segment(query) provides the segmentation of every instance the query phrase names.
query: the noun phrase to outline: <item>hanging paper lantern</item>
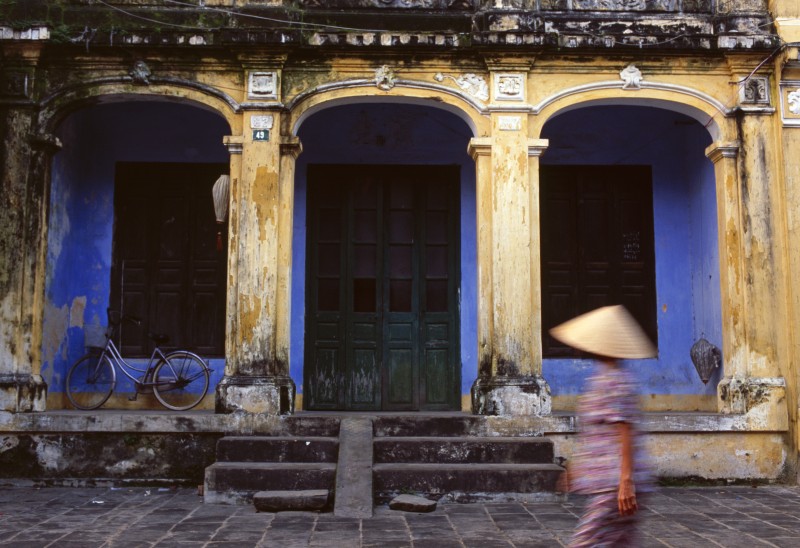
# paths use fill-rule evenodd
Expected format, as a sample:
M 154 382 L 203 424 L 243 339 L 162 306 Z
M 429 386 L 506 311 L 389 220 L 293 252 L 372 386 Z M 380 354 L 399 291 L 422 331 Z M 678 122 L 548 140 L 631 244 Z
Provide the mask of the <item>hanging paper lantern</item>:
M 218 225 L 217 240 L 217 251 L 222 251 L 222 226 L 226 217 L 228 208 L 230 179 L 228 175 L 222 174 L 213 185 L 212 191 L 216 220 Z
M 702 337 L 691 347 L 690 354 L 692 360 L 704 384 L 707 384 L 715 369 L 721 366 L 722 358 L 720 349 Z

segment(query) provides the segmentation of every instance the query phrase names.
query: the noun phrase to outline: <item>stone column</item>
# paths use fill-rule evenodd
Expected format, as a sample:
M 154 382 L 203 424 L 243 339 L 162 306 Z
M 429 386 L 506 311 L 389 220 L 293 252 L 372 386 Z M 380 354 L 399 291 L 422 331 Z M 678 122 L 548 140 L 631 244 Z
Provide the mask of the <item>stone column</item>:
M 783 270 L 780 197 L 778 191 L 776 164 L 768 150 L 773 147 L 769 144 L 769 117 L 743 115 L 740 124 L 741 143 L 713 143 L 705 153 L 715 164 L 719 243 L 724 375 L 718 386 L 718 405 L 721 413 L 757 413 L 762 426 L 768 423 L 777 428 L 786 427 L 785 381 L 780 372 L 780 360 L 785 351 L 786 288 L 779 273 Z
M 477 188 L 478 264 L 479 303 L 478 307 L 479 375 L 472 388 L 472 411 L 477 414 L 522 416 L 550 414 L 551 409 L 550 389 L 541 374 L 540 314 L 538 297 L 540 293 L 538 183 L 538 155 L 547 142 L 528 140 L 526 114 L 505 112 L 493 115 L 493 138 L 472 140 L 469 151 L 476 161 Z
M 52 156 L 61 145 L 55 137 L 33 133 L 32 114 L 26 107 L 16 108 L 0 106 L 0 132 L 4 137 L 0 145 L 0 201 L 0 233 L 2 237 L 0 245 L 0 412 L 21 412 L 44 411 L 46 407 L 46 384 L 39 373 L 41 365 L 41 347 L 47 229 L 48 190 Z
M 245 127 L 257 128 L 267 123 L 270 127 L 266 134 L 246 133 L 241 140 L 241 155 L 233 154 L 231 161 L 231 176 L 228 285 L 226 352 L 226 375 L 217 388 L 216 409 L 218 413 L 239 412 L 275 414 L 290 414 L 294 408 L 295 386 L 289 375 L 289 282 L 291 271 L 291 221 L 294 191 L 293 170 L 281 171 L 290 164 L 281 158 L 282 150 L 291 157 L 298 147 L 282 146 L 278 130 L 271 134 L 272 128 L 280 128 L 280 111 L 264 112 L 253 111 L 245 114 Z M 239 147 L 238 139 L 228 138 L 229 146 L 234 145 L 233 152 Z

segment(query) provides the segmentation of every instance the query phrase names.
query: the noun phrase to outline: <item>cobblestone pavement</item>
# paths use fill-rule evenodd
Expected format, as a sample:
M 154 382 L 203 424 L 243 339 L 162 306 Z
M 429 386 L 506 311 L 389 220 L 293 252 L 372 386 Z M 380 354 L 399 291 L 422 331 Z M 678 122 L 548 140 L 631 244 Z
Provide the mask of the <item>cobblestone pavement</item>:
M 371 519 L 346 519 L 327 514 L 297 512 L 257 513 L 249 506 L 205 505 L 194 490 L 146 488 L 47 488 L 0 486 L 0 545 L 19 547 L 179 547 L 245 547 L 252 546 L 282 548 L 307 547 L 343 548 L 376 547 L 384 548 L 551 547 L 565 546 L 580 513 L 581 499 L 572 496 L 567 503 L 531 503 L 441 504 L 430 514 L 401 513 L 379 506 Z M 643 546 L 700 547 L 800 546 L 800 487 L 753 487 L 664 488 L 650 497 L 643 508 Z

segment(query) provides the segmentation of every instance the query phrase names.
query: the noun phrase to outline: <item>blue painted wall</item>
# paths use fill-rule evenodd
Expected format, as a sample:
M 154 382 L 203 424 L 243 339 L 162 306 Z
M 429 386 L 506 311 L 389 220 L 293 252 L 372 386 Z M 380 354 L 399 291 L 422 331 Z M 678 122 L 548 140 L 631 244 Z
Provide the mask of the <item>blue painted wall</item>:
M 692 343 L 702 336 L 721 347 L 721 330 L 714 169 L 702 152 L 711 139 L 700 124 L 681 115 L 648 107 L 593 107 L 564 113 L 547 123 L 542 137 L 551 139 L 543 164 L 651 164 L 653 173 L 659 348 L 659 358 L 636 363 L 645 394 L 714 394 L 719 373 L 704 387 L 688 355 Z M 55 156 L 51 195 L 42 373 L 54 393 L 62 391 L 66 367 L 84 351 L 83 324 L 104 324 L 109 295 L 113 215 L 113 175 L 116 161 L 226 162 L 229 157 L 221 142 L 230 131 L 224 120 L 206 110 L 174 103 L 131 102 L 98 105 L 73 113 L 57 130 L 65 147 Z M 300 390 L 302 385 L 304 327 L 305 227 L 306 166 L 315 163 L 415 164 L 455 164 L 461 168 L 461 331 L 462 393 L 467 393 L 477 375 L 476 228 L 474 163 L 465 151 L 472 132 L 460 118 L 443 110 L 412 105 L 371 103 L 336 107 L 311 115 L 298 130 L 305 152 L 298 158 L 294 223 L 290 373 Z M 590 364 L 578 360 L 545 360 L 543 372 L 555 395 L 578 394 Z M 213 385 L 222 377 L 221 359 L 214 364 Z
M 297 161 L 293 253 L 290 373 L 300 392 L 303 385 L 304 318 L 305 306 L 306 180 L 307 165 L 321 163 L 344 164 L 436 164 L 459 165 L 461 173 L 461 250 L 460 319 L 461 329 L 462 393 L 468 393 L 477 375 L 477 318 L 475 174 L 474 163 L 466 151 L 472 134 L 466 123 L 456 116 L 440 109 L 404 104 L 370 104 L 333 107 L 314 114 L 300 127 L 298 134 L 303 145 L 303 152 Z
M 543 164 L 652 165 L 653 186 L 654 228 L 656 244 L 656 284 L 658 315 L 658 359 L 636 361 L 632 369 L 638 374 L 643 394 L 715 394 L 721 371 L 717 371 L 707 386 L 701 382 L 688 353 L 692 344 L 702 336 L 721 348 L 720 290 L 718 264 L 716 200 L 713 164 L 704 156 L 704 149 L 712 142 L 708 132 L 697 122 L 683 115 L 660 109 L 642 107 L 604 106 L 570 111 L 554 118 L 546 124 L 541 137 L 550 139 L 550 145 L 542 159 Z M 578 394 L 591 365 L 587 361 L 547 359 L 543 364 L 543 373 L 555 395 Z
M 73 113 L 60 124 L 57 133 L 65 146 L 54 156 L 50 203 L 42 373 L 51 393 L 62 392 L 67 367 L 84 352 L 84 324 L 105 325 L 109 300 L 112 248 L 115 163 L 120 161 L 165 162 L 228 162 L 228 154 L 222 143 L 223 136 L 231 133 L 224 119 L 203 109 L 183 104 L 139 101 L 96 105 Z M 221 379 L 224 360 L 213 360 L 213 386 Z M 124 384 L 118 388 L 124 392 L 128 387 Z

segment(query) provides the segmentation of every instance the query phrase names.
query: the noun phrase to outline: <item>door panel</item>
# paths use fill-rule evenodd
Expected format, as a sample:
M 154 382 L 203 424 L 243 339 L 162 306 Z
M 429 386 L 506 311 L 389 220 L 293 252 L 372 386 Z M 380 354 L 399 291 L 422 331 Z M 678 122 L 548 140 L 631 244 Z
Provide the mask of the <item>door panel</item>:
M 458 171 L 454 168 L 403 166 L 310 166 L 308 199 L 307 300 L 306 354 L 304 388 L 307 409 L 406 410 L 458 408 L 460 375 L 457 329 L 458 236 Z M 339 351 L 337 364 L 318 364 L 312 349 L 335 346 Z M 337 332 L 342 338 L 333 340 L 322 313 L 336 315 L 344 327 Z M 328 400 L 331 382 L 336 386 L 337 401 Z
M 222 234 L 223 250 L 216 250 L 217 232 L 226 230 L 216 223 L 211 190 L 215 180 L 230 167 L 226 164 L 137 163 L 119 162 L 116 167 L 115 182 L 115 228 L 112 273 L 111 308 L 142 319 L 141 327 L 125 322 L 120 327 L 120 349 L 125 356 L 148 356 L 151 350 L 151 342 L 147 336 L 148 331 L 167 334 L 170 338 L 169 346 L 187 348 L 207 357 L 224 356 L 227 253 L 227 238 Z
M 651 176 L 649 167 L 635 166 L 541 166 L 541 238 L 543 350 L 545 357 L 574 356 L 578 353 L 546 334 L 550 328 L 579 314 L 608 304 L 624 304 L 643 326 L 652 340 L 656 341 L 655 273 Z

